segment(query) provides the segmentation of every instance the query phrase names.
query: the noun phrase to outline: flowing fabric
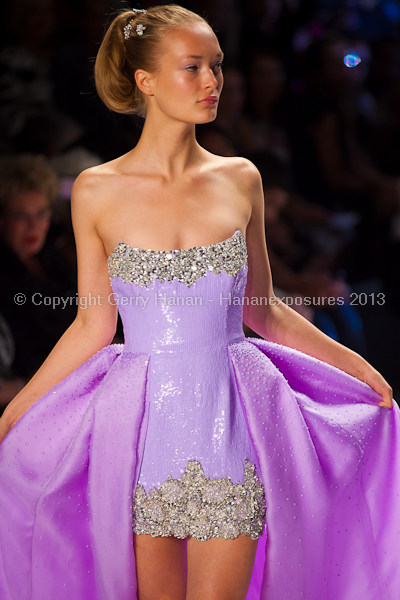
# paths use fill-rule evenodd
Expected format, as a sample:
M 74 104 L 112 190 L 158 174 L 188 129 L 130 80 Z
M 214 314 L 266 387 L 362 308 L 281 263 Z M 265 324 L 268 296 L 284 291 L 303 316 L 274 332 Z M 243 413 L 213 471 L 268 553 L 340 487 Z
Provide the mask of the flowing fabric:
M 201 305 L 148 302 L 145 310 L 138 301 L 119 306 L 124 325 L 125 344 L 106 346 L 39 399 L 18 421 L 0 446 L 0 600 L 136 600 L 137 594 L 132 529 L 132 499 L 145 452 L 155 452 L 145 444 L 152 427 L 151 410 L 158 397 L 167 407 L 169 399 L 188 412 L 211 401 L 222 403 L 216 441 L 233 421 L 226 413 L 226 404 L 243 415 L 266 496 L 266 531 L 259 539 L 256 560 L 247 600 L 400 600 L 400 572 L 397 554 L 400 547 L 400 451 L 399 408 L 378 407 L 381 397 L 367 385 L 340 370 L 296 350 L 257 338 L 245 338 L 242 329 L 242 306 L 220 298 L 244 297 L 248 268 L 244 264 L 234 273 L 209 271 L 189 286 L 176 279 L 161 281 L 156 278 L 150 287 L 112 277 L 114 296 L 134 299 L 144 295 L 154 300 L 154 294 L 188 298 L 194 293 L 205 300 Z M 184 453 L 193 439 L 193 426 L 174 431 L 185 460 L 190 457 Z M 219 445 L 209 440 L 209 457 L 202 448 L 202 460 L 219 470 Z M 166 434 L 165 453 L 170 457 L 173 477 L 179 469 Z M 175 422 L 166 411 L 165 430 Z
M 258 548 L 253 582 L 246 600 L 268 600 L 304 598 L 331 600 L 398 600 L 400 596 L 400 573 L 397 550 L 400 542 L 400 423 L 398 405 L 392 410 L 376 406 L 382 398 L 367 385 L 337 369 L 292 349 L 261 340 L 251 340 L 253 346 L 232 349 L 237 370 L 239 386 L 255 446 L 260 449 L 259 458 L 267 499 L 267 538 L 265 548 Z M 262 396 L 260 390 L 269 390 Z

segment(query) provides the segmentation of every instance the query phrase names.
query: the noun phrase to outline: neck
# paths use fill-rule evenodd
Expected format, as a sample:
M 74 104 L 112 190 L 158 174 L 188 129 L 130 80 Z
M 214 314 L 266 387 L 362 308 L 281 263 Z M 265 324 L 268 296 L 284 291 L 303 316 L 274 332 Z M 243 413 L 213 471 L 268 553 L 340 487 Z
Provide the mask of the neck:
M 183 122 L 168 118 L 163 115 L 159 117 L 148 114 L 146 118 L 140 140 L 130 154 L 135 157 L 135 162 L 139 161 L 143 164 L 144 170 L 161 176 L 167 182 L 171 182 L 184 174 L 198 163 L 201 158 L 203 151 L 197 142 L 195 136 L 195 124 Z

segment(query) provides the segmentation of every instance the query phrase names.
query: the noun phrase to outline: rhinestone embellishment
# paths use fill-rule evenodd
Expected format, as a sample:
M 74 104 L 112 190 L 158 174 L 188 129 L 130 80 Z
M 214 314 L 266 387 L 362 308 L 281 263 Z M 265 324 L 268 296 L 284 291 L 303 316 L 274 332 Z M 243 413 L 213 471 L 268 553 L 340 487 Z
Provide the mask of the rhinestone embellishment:
M 156 250 L 146 250 L 130 246 L 120 241 L 107 260 L 110 281 L 115 277 L 119 277 L 121 280 L 148 288 L 156 278 L 162 282 L 166 280 L 170 282 L 177 279 L 189 287 L 209 271 L 219 274 L 224 271 L 232 277 L 243 267 L 247 266 L 247 252 L 246 243 L 241 231 L 237 230 L 230 238 L 218 243 L 186 249 L 160 251 Z
M 134 19 L 134 17 L 123 29 L 124 35 L 124 39 L 127 40 L 131 37 L 132 31 L 132 26 Z M 143 35 L 143 31 L 147 28 L 142 24 L 137 24 L 136 27 L 136 31 L 137 35 Z M 131 9 L 133 12 L 138 13 L 145 13 L 148 11 L 144 9 Z
M 233 484 L 229 478 L 211 479 L 205 476 L 199 461 L 189 461 L 187 466 L 179 481 L 170 476 L 160 487 L 151 489 L 147 497 L 144 487 L 137 484 L 133 505 L 133 532 L 139 534 L 149 534 L 155 537 L 160 536 L 165 537 L 170 535 L 182 539 L 190 535 L 196 539 L 204 541 L 214 537 L 226 539 L 234 539 L 240 534 L 247 535 L 256 541 L 263 532 L 265 523 L 266 508 L 264 487 L 255 472 L 255 465 L 246 459 L 243 483 Z

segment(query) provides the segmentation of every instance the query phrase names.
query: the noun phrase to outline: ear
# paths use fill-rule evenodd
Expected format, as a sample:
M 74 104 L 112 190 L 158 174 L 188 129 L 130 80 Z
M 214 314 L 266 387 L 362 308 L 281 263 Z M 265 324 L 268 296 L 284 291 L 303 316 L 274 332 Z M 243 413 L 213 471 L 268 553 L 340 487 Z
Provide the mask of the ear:
M 141 69 L 137 69 L 135 73 L 135 80 L 138 87 L 144 94 L 151 96 L 153 95 L 152 84 L 153 80 L 150 73 Z

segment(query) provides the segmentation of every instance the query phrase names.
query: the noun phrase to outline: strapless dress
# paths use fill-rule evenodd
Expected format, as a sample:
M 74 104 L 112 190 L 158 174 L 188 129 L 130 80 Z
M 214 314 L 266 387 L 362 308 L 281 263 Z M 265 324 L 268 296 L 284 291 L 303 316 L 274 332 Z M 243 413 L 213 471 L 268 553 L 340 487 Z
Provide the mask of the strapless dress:
M 244 338 L 242 322 L 248 266 L 246 242 L 240 229 L 220 243 L 186 249 L 164 251 L 136 248 L 119 241 L 107 261 L 112 289 L 109 300 L 117 304 L 124 327 L 124 343 L 103 348 L 43 396 L 20 419 L 0 445 L 0 600 L 136 600 L 137 590 L 132 532 L 161 536 L 232 539 L 242 534 L 258 539 L 257 554 L 247 600 L 400 600 L 400 574 L 396 549 L 400 547 L 400 423 L 397 403 L 391 410 L 377 406 L 382 398 L 368 385 L 338 369 L 296 350 L 258 338 Z

